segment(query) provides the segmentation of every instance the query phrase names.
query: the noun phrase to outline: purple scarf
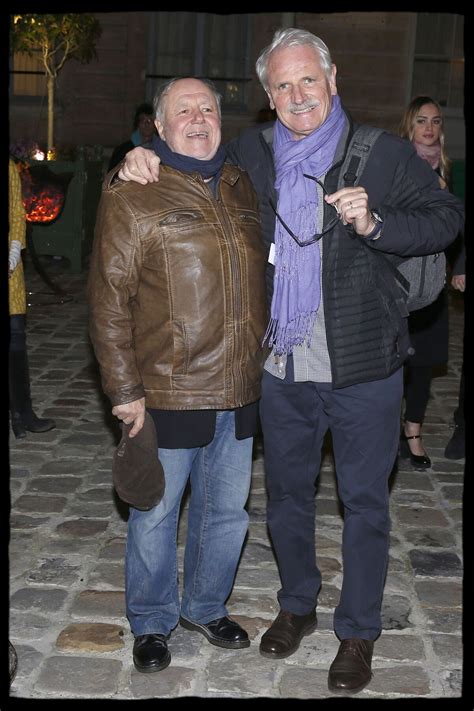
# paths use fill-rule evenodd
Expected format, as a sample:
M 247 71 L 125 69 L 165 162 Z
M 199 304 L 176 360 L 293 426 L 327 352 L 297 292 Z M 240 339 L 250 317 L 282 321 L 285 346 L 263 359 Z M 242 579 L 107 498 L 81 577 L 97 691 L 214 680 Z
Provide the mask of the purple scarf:
M 317 230 L 318 194 L 314 181 L 304 178 L 303 172 L 319 178 L 326 173 L 333 162 L 335 151 L 346 121 L 338 95 L 333 97 L 331 111 L 322 125 L 312 133 L 299 140 L 294 139 L 291 132 L 278 120 L 276 120 L 273 144 L 276 174 L 275 188 L 278 192 L 278 213 L 301 241 L 311 238 Z M 271 309 L 271 318 L 264 338 L 277 354 L 290 353 L 295 345 L 301 345 L 306 339 L 309 346 L 314 323 L 320 300 L 320 254 L 319 241 L 303 248 L 297 244 L 277 218 L 275 224 L 275 264 L 274 287 Z
M 431 146 L 425 145 L 413 140 L 413 144 L 418 154 L 422 159 L 427 160 L 433 169 L 436 170 L 439 165 L 441 154 L 441 146 L 439 142 Z

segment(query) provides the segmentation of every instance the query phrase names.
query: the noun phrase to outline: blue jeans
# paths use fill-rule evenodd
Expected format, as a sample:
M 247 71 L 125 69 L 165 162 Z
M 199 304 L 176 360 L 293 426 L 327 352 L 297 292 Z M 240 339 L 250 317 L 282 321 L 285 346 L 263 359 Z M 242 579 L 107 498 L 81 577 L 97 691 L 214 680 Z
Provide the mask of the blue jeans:
M 253 438 L 235 439 L 234 411 L 217 411 L 215 436 L 209 445 L 187 449 L 158 449 L 165 476 L 165 494 L 159 505 L 146 512 L 130 508 L 126 553 L 126 600 L 127 614 L 134 636 L 156 633 L 167 635 L 178 623 L 180 615 L 192 621 L 204 624 L 227 615 L 225 604 L 231 590 L 248 525 L 248 515 L 244 507 L 249 495 Z M 177 531 L 181 500 L 189 478 L 191 486 L 184 564 L 184 583 L 181 605 L 179 595 L 177 549 Z

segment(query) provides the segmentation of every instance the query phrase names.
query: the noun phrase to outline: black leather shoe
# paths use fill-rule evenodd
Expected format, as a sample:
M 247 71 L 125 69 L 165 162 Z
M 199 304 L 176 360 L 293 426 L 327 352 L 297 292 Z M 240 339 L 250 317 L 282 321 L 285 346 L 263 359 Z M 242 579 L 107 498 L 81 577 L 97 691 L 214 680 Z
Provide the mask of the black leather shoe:
M 370 682 L 372 675 L 371 665 L 374 642 L 358 638 L 352 638 L 341 641 L 338 652 L 329 670 L 328 683 L 329 690 L 335 693 L 342 694 L 354 694 L 359 692 Z
M 317 619 L 315 610 L 306 615 L 296 615 L 282 609 L 271 626 L 262 637 L 259 650 L 261 655 L 267 657 L 275 659 L 279 659 L 287 657 L 296 652 L 303 637 L 314 631 L 317 625 Z
M 224 648 L 237 649 L 249 647 L 250 643 L 247 632 L 237 623 L 228 617 L 223 617 L 205 624 L 196 623 L 188 620 L 180 616 L 180 623 L 184 628 L 194 631 L 198 631 L 204 635 L 211 644 Z
M 133 648 L 133 660 L 135 668 L 140 672 L 147 673 L 157 672 L 164 669 L 170 664 L 171 656 L 167 646 L 167 636 L 159 634 L 145 634 L 136 636 Z
M 421 439 L 421 435 L 408 436 L 402 431 L 400 438 L 400 448 L 399 452 L 401 457 L 405 459 L 409 459 L 416 470 L 424 470 L 431 467 L 431 459 L 426 455 L 416 455 L 412 453 L 407 440 L 417 439 Z

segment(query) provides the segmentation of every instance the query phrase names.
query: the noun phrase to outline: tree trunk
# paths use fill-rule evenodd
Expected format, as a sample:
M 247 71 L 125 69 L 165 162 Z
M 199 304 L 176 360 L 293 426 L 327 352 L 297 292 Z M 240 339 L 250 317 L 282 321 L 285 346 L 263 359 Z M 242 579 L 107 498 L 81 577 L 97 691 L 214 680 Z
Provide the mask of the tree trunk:
M 47 76 L 48 111 L 48 117 L 47 140 L 47 150 L 50 150 L 54 145 L 53 137 L 54 135 L 54 77 L 49 74 Z

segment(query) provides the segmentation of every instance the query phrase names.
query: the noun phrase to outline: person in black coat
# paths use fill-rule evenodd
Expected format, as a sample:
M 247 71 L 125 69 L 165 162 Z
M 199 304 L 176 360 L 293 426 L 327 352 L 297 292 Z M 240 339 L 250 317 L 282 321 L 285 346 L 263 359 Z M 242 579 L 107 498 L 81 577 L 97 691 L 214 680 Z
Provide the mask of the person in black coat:
M 154 122 L 154 115 L 153 106 L 149 103 L 143 103 L 136 107 L 133 124 L 133 132 L 129 140 L 122 143 L 115 148 L 111 156 L 108 167 L 108 172 L 122 161 L 128 151 L 137 146 L 152 147 L 153 141 L 157 134 Z
M 405 385 L 404 389 L 405 407 L 400 445 L 400 457 L 409 458 L 415 470 L 424 470 L 431 467 L 431 461 L 423 444 L 421 431 L 430 394 L 430 388 L 434 367 L 445 364 L 448 359 L 448 307 L 447 288 L 444 288 L 434 302 L 424 308 L 411 312 L 408 321 L 410 337 L 414 353 L 405 363 Z M 426 160 L 437 173 L 441 188 L 447 188 L 450 161 L 447 156 L 444 143 L 443 118 L 440 105 L 428 96 L 417 96 L 410 103 L 404 112 L 399 131 L 401 137 L 409 139 L 422 159 Z

